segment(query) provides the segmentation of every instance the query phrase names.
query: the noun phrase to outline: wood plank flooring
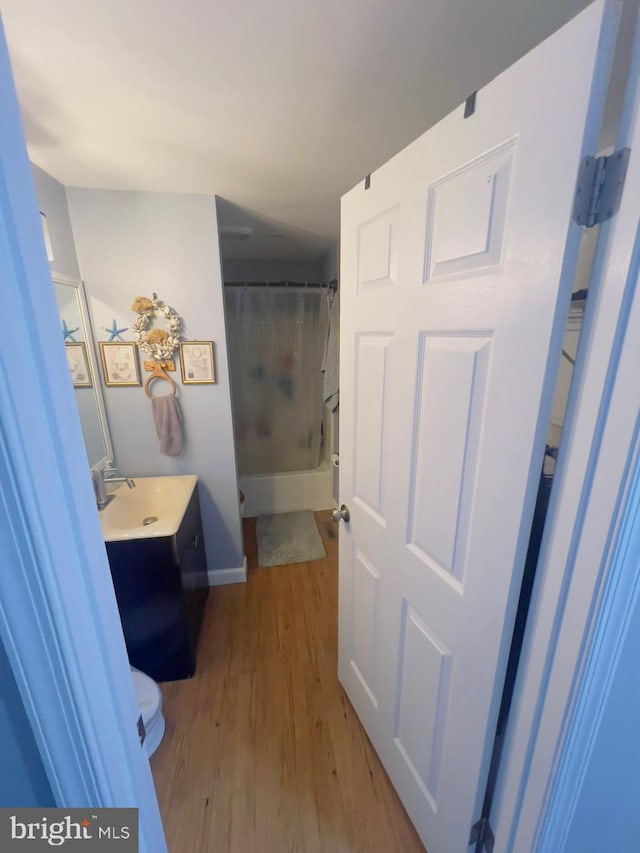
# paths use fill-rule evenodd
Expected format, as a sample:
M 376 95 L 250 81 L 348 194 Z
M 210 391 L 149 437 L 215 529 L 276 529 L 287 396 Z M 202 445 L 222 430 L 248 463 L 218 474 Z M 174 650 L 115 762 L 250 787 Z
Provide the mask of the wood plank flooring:
M 245 543 L 249 569 L 248 584 L 211 588 L 199 644 L 198 672 L 192 680 L 162 684 L 167 731 L 151 763 L 170 853 L 396 853 L 425 851 L 337 679 L 337 532 L 327 511 L 315 515 L 327 551 L 327 559 L 266 569 L 257 568 L 255 519 L 244 519 Z

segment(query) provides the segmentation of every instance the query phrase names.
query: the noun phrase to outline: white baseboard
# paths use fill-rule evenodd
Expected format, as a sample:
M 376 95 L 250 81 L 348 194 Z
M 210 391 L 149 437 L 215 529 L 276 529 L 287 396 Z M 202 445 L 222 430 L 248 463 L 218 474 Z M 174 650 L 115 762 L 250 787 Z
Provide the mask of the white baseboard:
M 243 559 L 243 565 L 238 567 L 232 568 L 208 571 L 208 582 L 210 587 L 238 583 L 244 583 L 247 579 L 247 561 L 246 556 Z

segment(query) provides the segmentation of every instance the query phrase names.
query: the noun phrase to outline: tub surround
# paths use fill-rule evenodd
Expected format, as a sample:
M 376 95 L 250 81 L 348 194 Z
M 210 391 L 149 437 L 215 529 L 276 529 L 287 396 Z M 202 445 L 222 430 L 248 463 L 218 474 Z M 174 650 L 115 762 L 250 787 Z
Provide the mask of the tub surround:
M 333 493 L 333 473 L 330 460 L 325 459 L 317 469 L 284 473 L 242 476 L 239 479 L 240 488 L 244 491 L 246 498 L 244 515 L 248 517 L 252 517 L 264 514 L 273 514 L 304 510 L 312 510 L 317 511 L 335 507 Z
M 317 511 L 337 507 L 337 491 L 334 480 L 337 469 L 333 462 L 333 456 L 337 457 L 338 425 L 338 414 L 324 407 L 324 420 L 325 443 L 322 449 L 321 462 L 317 468 L 290 472 L 239 476 L 239 485 L 245 495 L 244 515 L 249 518 L 264 514 L 274 514 L 305 510 Z

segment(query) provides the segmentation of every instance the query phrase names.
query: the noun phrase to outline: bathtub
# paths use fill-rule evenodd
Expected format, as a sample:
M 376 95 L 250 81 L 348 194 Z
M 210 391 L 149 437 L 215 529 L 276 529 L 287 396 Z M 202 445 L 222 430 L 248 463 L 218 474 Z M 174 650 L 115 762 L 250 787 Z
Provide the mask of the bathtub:
M 295 472 L 243 476 L 239 478 L 239 485 L 245 496 L 244 516 L 251 517 L 264 514 L 282 513 L 303 510 L 317 510 L 335 508 L 333 492 L 333 472 L 330 460 L 325 459 L 318 468 Z
M 337 445 L 338 432 L 337 425 L 337 414 L 325 411 L 325 423 L 328 434 L 321 464 L 316 469 L 268 474 L 239 476 L 239 487 L 245 494 L 244 516 L 251 517 L 263 514 L 272 514 L 306 510 L 332 509 L 337 505 L 334 493 L 338 494 L 335 485 L 336 469 L 331 459 L 331 449 Z

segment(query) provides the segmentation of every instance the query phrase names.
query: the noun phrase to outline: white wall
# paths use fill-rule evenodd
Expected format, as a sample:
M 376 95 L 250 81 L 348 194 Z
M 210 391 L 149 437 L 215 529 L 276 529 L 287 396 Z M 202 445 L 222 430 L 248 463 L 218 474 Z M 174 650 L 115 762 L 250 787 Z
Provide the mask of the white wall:
M 209 570 L 236 568 L 243 564 L 243 551 L 231 409 L 215 197 L 188 195 L 82 189 L 66 189 L 81 274 L 86 285 L 94 331 L 103 341 L 109 338 L 100 328 L 111 325 L 113 318 L 128 328 L 136 317 L 129 308 L 136 296 L 154 293 L 177 310 L 184 320 L 183 338 L 215 341 L 216 385 L 182 386 L 177 372 L 178 395 L 184 421 L 185 446 L 179 458 L 161 456 L 151 414 L 151 405 L 142 388 L 105 388 L 106 405 L 116 461 L 120 469 L 129 476 L 192 473 L 200 478 L 200 498 Z M 135 339 L 130 330 L 122 336 L 127 340 Z
M 335 243 L 332 247 L 322 258 L 322 272 L 323 280 L 328 282 L 332 280 L 339 280 L 339 243 Z
M 320 282 L 324 280 L 321 259 L 241 259 L 225 258 L 223 262 L 224 281 L 284 281 L 309 282 Z
M 37 166 L 32 163 L 32 173 L 40 209 L 47 216 L 47 224 L 54 257 L 50 264 L 50 269 L 80 279 L 80 273 L 70 220 L 65 187 Z

